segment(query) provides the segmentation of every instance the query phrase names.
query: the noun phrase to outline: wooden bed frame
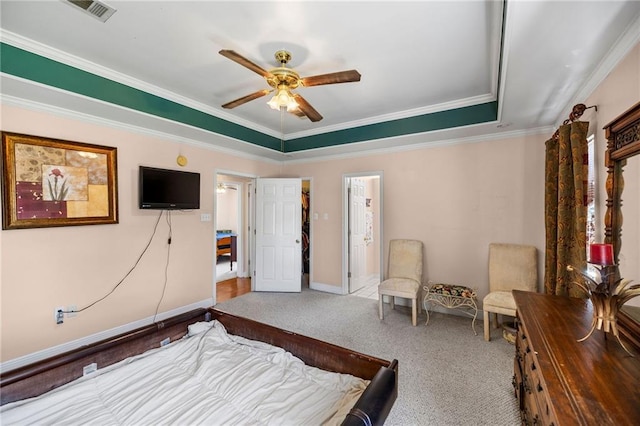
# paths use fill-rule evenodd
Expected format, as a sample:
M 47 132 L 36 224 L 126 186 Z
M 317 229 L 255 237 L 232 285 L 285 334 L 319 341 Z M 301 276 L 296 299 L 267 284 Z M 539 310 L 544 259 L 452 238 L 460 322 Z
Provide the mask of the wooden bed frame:
M 221 322 L 229 333 L 278 346 L 290 352 L 308 364 L 329 371 L 350 374 L 367 380 L 371 382 L 344 421 L 342 425 L 383 425 L 397 397 L 397 360 L 391 362 L 359 353 L 348 349 L 251 320 L 211 308 L 194 310 L 148 326 L 29 365 L 0 374 L 0 404 L 37 396 L 82 376 L 84 367 L 95 362 L 100 369 L 126 358 L 160 346 L 160 342 L 169 337 L 172 342 L 181 338 L 187 333 L 187 326 L 195 322 L 215 319 Z

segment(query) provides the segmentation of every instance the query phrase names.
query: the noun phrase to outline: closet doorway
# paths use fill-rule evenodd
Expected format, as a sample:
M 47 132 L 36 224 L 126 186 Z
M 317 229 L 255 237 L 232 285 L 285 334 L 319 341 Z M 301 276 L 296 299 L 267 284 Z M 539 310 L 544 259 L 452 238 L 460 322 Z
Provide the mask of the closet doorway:
M 302 226 L 302 242 L 301 246 L 302 252 L 302 289 L 308 289 L 309 287 L 311 272 L 311 218 L 311 178 L 302 178 L 302 192 L 301 196 L 302 212 L 301 222 Z
M 383 267 L 382 204 L 382 172 L 365 173 L 344 175 L 343 182 L 344 217 L 343 250 L 346 254 L 343 266 L 343 293 L 351 294 L 368 298 L 377 299 L 377 287 L 383 274 Z

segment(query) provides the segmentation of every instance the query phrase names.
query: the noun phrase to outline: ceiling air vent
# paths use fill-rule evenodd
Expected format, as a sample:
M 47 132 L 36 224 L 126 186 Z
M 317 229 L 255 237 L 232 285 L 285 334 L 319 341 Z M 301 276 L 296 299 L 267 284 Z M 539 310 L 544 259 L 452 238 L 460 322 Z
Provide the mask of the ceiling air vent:
M 117 10 L 104 4 L 98 1 L 90 0 L 62 0 L 65 2 L 80 9 L 86 13 L 90 15 L 103 22 L 104 22 L 114 14 Z

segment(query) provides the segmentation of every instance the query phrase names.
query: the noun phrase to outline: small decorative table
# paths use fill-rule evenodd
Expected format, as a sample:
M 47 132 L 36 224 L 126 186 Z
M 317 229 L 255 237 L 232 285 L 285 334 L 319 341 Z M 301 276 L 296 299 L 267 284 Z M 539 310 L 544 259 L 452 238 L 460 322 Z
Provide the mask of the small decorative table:
M 425 293 L 423 303 L 427 317 L 426 325 L 429 321 L 429 312 L 431 307 L 436 303 L 448 309 L 460 309 L 466 314 L 472 317 L 472 330 L 476 336 L 475 323 L 478 311 L 476 290 L 465 286 L 437 283 L 430 283 L 423 287 Z M 431 304 L 428 307 L 427 303 Z

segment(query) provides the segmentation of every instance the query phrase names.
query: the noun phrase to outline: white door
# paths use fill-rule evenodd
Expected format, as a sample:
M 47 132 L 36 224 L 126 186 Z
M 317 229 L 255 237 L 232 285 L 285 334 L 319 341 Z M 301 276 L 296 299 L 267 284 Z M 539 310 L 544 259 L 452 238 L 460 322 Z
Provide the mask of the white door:
M 366 253 L 365 234 L 366 226 L 365 214 L 366 192 L 365 194 L 366 184 L 364 179 L 356 178 L 350 178 L 349 205 L 349 292 L 352 293 L 366 285 Z
M 301 256 L 301 179 L 256 179 L 256 193 L 255 248 L 256 252 L 255 263 L 255 291 L 292 292 L 300 292 L 302 279 Z

